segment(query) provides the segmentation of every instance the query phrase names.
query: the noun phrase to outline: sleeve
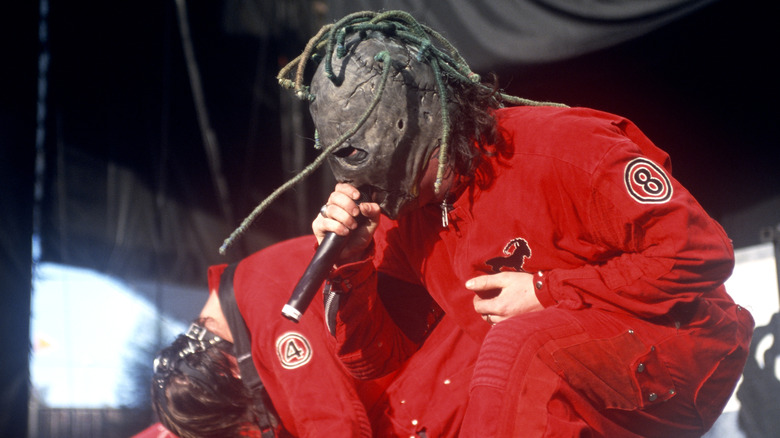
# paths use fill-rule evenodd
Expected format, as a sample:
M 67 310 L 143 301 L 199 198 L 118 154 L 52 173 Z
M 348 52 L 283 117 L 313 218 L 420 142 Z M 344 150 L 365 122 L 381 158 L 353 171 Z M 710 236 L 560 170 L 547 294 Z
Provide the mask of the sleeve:
M 363 261 L 341 266 L 332 272 L 329 281 L 331 291 L 341 295 L 340 304 L 336 315 L 335 334 L 338 355 L 342 362 L 355 377 L 362 379 L 376 379 L 397 370 L 418 348 L 424 334 L 411 335 L 398 326 L 380 297 L 378 282 L 379 276 L 373 262 L 373 256 Z M 383 283 L 398 284 L 389 278 L 383 278 Z M 433 325 L 429 323 L 424 327 L 426 331 Z
M 585 203 L 573 199 L 588 230 L 586 235 L 599 250 L 600 257 L 596 262 L 569 269 L 555 269 L 537 274 L 537 295 L 544 306 L 557 305 L 574 308 L 589 306 L 629 312 L 646 319 L 665 314 L 677 304 L 691 302 L 722 285 L 733 269 L 733 248 L 724 231 L 680 184 L 670 176 L 669 167 L 661 166 L 642 153 L 645 148 L 628 140 L 607 152 L 591 180 L 581 182 L 591 189 Z

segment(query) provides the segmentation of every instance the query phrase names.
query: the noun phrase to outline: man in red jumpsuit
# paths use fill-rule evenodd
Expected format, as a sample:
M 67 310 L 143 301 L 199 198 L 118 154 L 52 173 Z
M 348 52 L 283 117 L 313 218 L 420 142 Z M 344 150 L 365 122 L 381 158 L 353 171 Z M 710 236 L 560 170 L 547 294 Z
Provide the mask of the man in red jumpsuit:
M 338 22 L 331 30 L 335 43 L 316 72 L 310 88 L 311 111 L 321 145 L 341 144 L 328 158 L 338 184 L 312 225 L 319 240 L 329 231 L 350 238 L 328 282 L 343 295 L 335 331 L 340 359 L 360 378 L 375 378 L 402 364 L 409 352 L 375 291 L 389 277 L 424 286 L 451 319 L 482 346 L 473 377 L 462 433 L 469 437 L 580 437 L 694 437 L 706 433 L 723 409 L 741 374 L 754 324 L 749 312 L 732 302 L 723 285 L 733 269 L 733 249 L 724 231 L 671 174 L 670 158 L 625 118 L 589 109 L 546 105 L 503 107 L 510 100 L 492 87 L 479 84 L 453 52 L 432 50 L 438 36 L 402 14 L 376 14 L 368 21 Z
M 243 260 L 236 266 L 232 281 L 237 306 L 251 336 L 251 357 L 279 421 L 275 436 L 315 437 L 349 437 L 402 436 L 439 437 L 456 436 L 465 409 L 468 387 L 479 345 L 467 336 L 429 300 L 431 311 L 425 310 L 400 321 L 408 329 L 404 336 L 418 346 L 424 338 L 424 343 L 417 355 L 400 370 L 379 380 L 357 380 L 348 373 L 333 352 L 333 341 L 325 329 L 325 319 L 322 306 L 313 306 L 297 324 L 281 316 L 281 309 L 314 252 L 315 239 L 308 236 L 286 241 L 266 248 Z M 219 299 L 221 279 L 227 265 L 211 267 L 208 275 L 210 295 L 199 317 L 206 329 L 229 342 L 234 341 Z M 170 376 L 161 379 L 163 392 L 153 391 L 158 412 L 171 421 L 167 424 L 175 431 L 179 426 L 189 429 L 193 422 L 179 416 L 194 414 L 176 410 L 172 398 Z M 452 349 L 463 352 L 456 361 L 449 357 Z

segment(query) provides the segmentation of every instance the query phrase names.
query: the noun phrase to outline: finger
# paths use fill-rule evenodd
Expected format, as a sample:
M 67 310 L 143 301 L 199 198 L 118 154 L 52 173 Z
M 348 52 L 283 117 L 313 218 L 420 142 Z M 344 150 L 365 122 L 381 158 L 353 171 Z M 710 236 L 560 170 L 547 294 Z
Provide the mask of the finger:
M 490 275 L 484 275 L 472 278 L 467 281 L 465 285 L 467 289 L 474 291 L 481 291 L 494 289 L 502 286 L 499 281 L 498 274 L 494 274 Z
M 336 183 L 335 191 L 342 193 L 346 195 L 351 199 L 355 201 L 359 200 L 361 196 L 360 191 L 349 183 Z
M 347 194 L 337 190 L 337 191 L 332 192 L 328 199 L 327 204 L 329 206 L 328 211 L 328 216 L 331 216 L 332 206 L 337 207 L 345 211 L 349 216 L 357 216 L 360 212 L 360 208 L 353 198 Z
M 474 301 L 474 308 L 476 312 L 480 315 L 483 320 L 493 325 L 505 319 L 497 309 L 496 310 L 489 300 L 483 300 L 475 296 Z
M 481 314 L 494 313 L 500 313 L 498 303 L 496 299 L 499 295 L 498 293 L 487 296 L 478 293 L 473 296 L 474 310 Z
M 351 212 L 356 215 L 360 213 L 359 207 L 346 195 L 340 192 L 333 192 L 329 197 L 327 203 L 322 206 L 312 222 L 312 229 L 319 241 L 328 232 L 334 232 L 340 235 L 347 235 L 349 231 L 358 225 Z
M 312 230 L 319 244 L 328 232 L 336 233 L 337 235 L 344 236 L 348 235 L 350 230 L 342 224 L 336 221 L 325 218 L 318 214 L 312 223 Z
M 328 219 L 335 221 L 342 225 L 347 231 L 356 229 L 358 226 L 358 218 L 360 215 L 360 210 L 357 206 L 353 209 L 348 209 L 346 210 L 337 205 L 330 205 L 328 209 Z
M 498 297 L 502 290 L 503 285 L 496 276 L 501 274 L 495 274 L 491 275 L 487 275 L 474 278 L 466 282 L 466 287 L 474 292 L 476 296 L 482 299 L 492 299 Z
M 373 221 L 376 221 L 381 212 L 381 209 L 377 203 L 369 202 L 364 202 L 359 205 L 360 213 L 368 218 Z
M 483 315 L 487 313 L 488 313 L 489 309 L 487 308 L 488 304 L 484 301 L 486 301 L 475 294 L 473 298 L 473 306 L 476 313 Z
M 346 225 L 339 221 L 333 218 L 325 218 L 319 215 L 317 216 L 312 223 L 312 227 L 316 234 L 323 234 L 329 232 L 334 232 L 340 235 L 345 235 L 350 232 L 350 228 Z

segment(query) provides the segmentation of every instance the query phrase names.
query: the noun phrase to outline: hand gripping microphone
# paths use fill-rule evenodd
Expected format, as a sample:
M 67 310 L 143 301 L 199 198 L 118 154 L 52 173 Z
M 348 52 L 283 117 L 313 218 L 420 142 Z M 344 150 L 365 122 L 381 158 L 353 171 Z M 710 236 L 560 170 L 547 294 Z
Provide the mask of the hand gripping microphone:
M 292 293 L 288 303 L 283 306 L 282 315 L 292 321 L 297 323 L 328 275 L 331 268 L 337 260 L 347 241 L 349 236 L 341 236 L 329 231 L 322 240 L 311 261 Z M 368 218 L 359 214 L 357 219 L 360 225 Z M 365 198 L 362 194 L 358 204 Z

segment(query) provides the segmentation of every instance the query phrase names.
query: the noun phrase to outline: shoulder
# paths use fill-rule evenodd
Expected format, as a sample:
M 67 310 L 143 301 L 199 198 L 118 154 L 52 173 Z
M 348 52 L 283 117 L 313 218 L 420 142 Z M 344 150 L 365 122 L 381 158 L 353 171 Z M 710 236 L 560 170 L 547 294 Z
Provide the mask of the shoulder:
M 652 144 L 634 124 L 624 117 L 594 109 L 578 107 L 572 108 L 550 107 L 513 107 L 496 111 L 496 117 L 500 131 L 511 147 L 514 158 L 520 160 L 544 161 L 548 165 L 559 165 L 579 169 L 587 173 L 595 172 L 606 154 L 616 152 L 630 154 L 643 154 L 643 149 L 649 149 Z
M 545 124 L 554 123 L 601 124 L 603 123 L 612 124 L 621 124 L 627 119 L 622 116 L 599 110 L 585 107 L 536 106 L 513 106 L 496 110 L 495 114 L 499 123 L 514 121 L 522 121 L 528 123 L 532 123 L 536 122 Z
M 292 261 L 299 261 L 303 257 L 311 257 L 315 251 L 317 242 L 312 234 L 293 238 L 272 244 L 252 254 L 240 262 L 241 268 L 252 267 L 272 272 L 274 266 L 282 266 L 287 265 Z
M 496 119 L 501 130 L 507 134 L 527 138 L 555 139 L 559 140 L 574 139 L 571 135 L 577 135 L 580 140 L 584 134 L 588 134 L 586 138 L 601 136 L 605 138 L 625 136 L 625 126 L 633 124 L 623 117 L 606 112 L 582 107 L 537 107 L 523 106 L 506 108 L 496 111 Z
M 308 235 L 278 242 L 260 250 L 241 260 L 236 268 L 233 280 L 233 285 L 236 292 L 236 296 L 240 303 L 250 299 L 256 300 L 261 296 L 266 300 L 282 302 L 288 298 L 296 283 L 302 275 L 307 263 L 314 255 L 316 244 L 316 240 L 313 235 Z

